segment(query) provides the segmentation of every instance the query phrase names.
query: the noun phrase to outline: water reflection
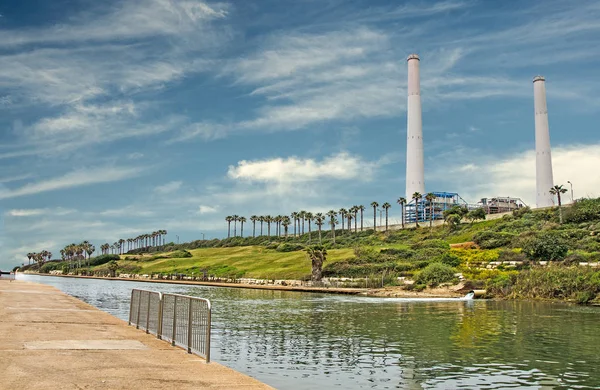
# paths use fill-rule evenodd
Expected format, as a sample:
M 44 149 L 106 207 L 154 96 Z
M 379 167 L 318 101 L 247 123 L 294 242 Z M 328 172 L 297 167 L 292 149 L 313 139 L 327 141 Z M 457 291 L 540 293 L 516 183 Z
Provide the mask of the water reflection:
M 400 389 L 431 388 L 437 389 L 458 388 L 498 389 L 503 388 L 600 388 L 600 379 L 596 371 L 600 361 L 597 352 L 600 345 L 597 329 L 600 310 L 595 308 L 533 302 L 456 301 L 436 302 L 412 302 L 317 294 L 140 283 L 27 276 L 31 280 L 51 284 L 100 308 L 123 319 L 127 318 L 130 291 L 134 287 L 206 297 L 213 302 L 214 339 L 212 352 L 214 360 L 250 375 L 281 389 L 350 388 Z

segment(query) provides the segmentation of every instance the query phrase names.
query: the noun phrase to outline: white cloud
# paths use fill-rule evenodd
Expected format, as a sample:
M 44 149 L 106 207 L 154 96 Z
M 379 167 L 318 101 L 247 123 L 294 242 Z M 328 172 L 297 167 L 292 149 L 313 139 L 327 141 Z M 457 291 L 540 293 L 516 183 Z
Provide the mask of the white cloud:
M 173 181 L 160 186 L 158 186 L 153 190 L 157 193 L 162 194 L 169 194 L 178 191 L 181 187 L 183 183 L 180 181 Z
M 525 152 L 507 156 L 497 156 L 481 155 L 476 152 L 472 153 L 467 163 L 462 165 L 446 167 L 443 172 L 435 172 L 434 175 L 447 178 L 444 180 L 454 188 L 461 188 L 461 196 L 470 202 L 475 202 L 484 197 L 505 196 L 520 198 L 529 205 L 535 207 L 535 151 L 531 150 Z M 566 181 L 572 181 L 575 198 L 600 196 L 600 175 L 595 173 L 595 167 L 600 166 L 600 144 L 593 145 L 571 145 L 554 147 L 552 151 L 554 182 L 559 185 L 565 185 L 565 188 L 570 188 Z M 570 190 L 564 198 L 570 200 Z
M 48 215 L 61 216 L 73 213 L 77 211 L 72 209 L 58 208 L 52 209 L 44 208 L 42 209 L 13 209 L 6 212 L 6 215 L 12 217 L 26 217 Z
M 325 158 L 320 162 L 313 159 L 302 159 L 294 157 L 251 161 L 242 160 L 235 166 L 230 166 L 228 170 L 228 177 L 237 180 L 273 183 L 289 183 L 304 182 L 323 179 L 332 179 L 345 180 L 352 179 L 369 180 L 373 171 L 376 167 L 376 163 L 367 162 L 356 156 L 345 152 Z
M 218 208 L 205 205 L 200 205 L 198 209 L 198 213 L 201 214 L 207 214 L 216 213 L 218 210 Z
M 27 184 L 21 187 L 13 189 L 0 189 L 0 199 L 5 199 L 35 194 L 44 192 L 64 189 L 100 183 L 104 183 L 118 181 L 138 176 L 143 173 L 144 169 L 137 167 L 106 167 L 102 168 L 82 169 L 70 172 L 62 176 Z

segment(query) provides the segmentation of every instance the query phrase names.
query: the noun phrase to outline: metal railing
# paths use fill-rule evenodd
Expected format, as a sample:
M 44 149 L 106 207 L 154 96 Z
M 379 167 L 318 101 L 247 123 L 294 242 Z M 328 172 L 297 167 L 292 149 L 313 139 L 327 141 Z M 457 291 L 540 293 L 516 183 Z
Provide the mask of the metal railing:
M 170 342 L 174 346 L 179 346 L 194 354 L 204 357 L 209 364 L 210 360 L 211 305 L 209 300 L 200 298 L 176 294 L 164 294 L 147 290 L 133 289 L 131 296 L 129 319 L 128 323 L 155 335 L 159 338 Z

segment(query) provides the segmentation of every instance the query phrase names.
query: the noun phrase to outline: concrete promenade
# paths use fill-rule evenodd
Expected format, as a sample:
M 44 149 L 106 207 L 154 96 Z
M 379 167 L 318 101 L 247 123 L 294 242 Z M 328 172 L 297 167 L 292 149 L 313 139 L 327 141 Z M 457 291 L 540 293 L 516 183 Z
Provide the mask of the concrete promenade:
M 189 354 L 182 350 L 130 326 L 125 322 L 93 307 L 50 286 L 16 280 L 18 281 L 0 281 L 0 389 L 224 389 L 273 389 L 259 381 L 214 362 L 207 364 L 198 356 Z

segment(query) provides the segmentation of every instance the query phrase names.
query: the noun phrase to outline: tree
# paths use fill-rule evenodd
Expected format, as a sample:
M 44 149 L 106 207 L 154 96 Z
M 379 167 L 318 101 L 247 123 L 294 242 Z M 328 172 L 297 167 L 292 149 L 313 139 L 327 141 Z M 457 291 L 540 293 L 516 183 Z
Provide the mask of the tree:
M 306 211 L 300 211 L 299 214 L 299 218 L 300 218 L 302 223 L 301 225 L 300 234 L 303 235 L 304 235 L 305 222 L 305 218 L 307 213 Z
M 549 191 L 552 195 L 556 195 L 558 200 L 559 214 L 559 221 L 562 225 L 563 221 L 562 209 L 561 194 L 567 193 L 567 189 L 563 188 L 563 185 L 554 185 Z
M 260 216 L 259 218 L 260 226 L 260 236 L 263 236 L 263 222 L 265 222 L 265 218 L 264 216 Z
M 115 277 L 116 276 L 116 272 L 119 266 L 119 264 L 114 260 L 113 260 L 108 263 L 107 267 L 110 273 L 111 277 Z
M 239 220 L 239 216 L 237 215 L 233 215 L 234 229 L 234 237 L 237 237 L 237 221 Z
M 243 224 L 248 220 L 243 216 L 239 218 L 240 224 L 241 224 L 240 237 L 243 237 Z
M 344 229 L 345 217 L 348 211 L 344 208 L 340 208 L 338 212 L 338 213 L 340 217 L 341 225 L 341 230 L 343 234 Z
M 397 203 L 401 206 L 401 212 L 402 220 L 401 218 L 402 229 L 404 229 L 405 225 L 405 212 L 406 198 L 402 197 L 400 197 L 397 199 Z
M 253 237 L 255 237 L 256 225 L 256 221 L 257 221 L 259 217 L 255 215 L 252 215 L 250 219 L 253 225 Z
M 338 222 L 336 218 L 337 214 L 334 210 L 330 210 L 327 214 L 327 215 L 330 219 L 330 221 L 329 222 L 331 227 L 333 244 L 335 244 L 335 227 L 337 223 Z
M 315 222 L 318 227 L 318 232 L 319 244 L 321 244 L 322 239 L 321 230 L 322 232 L 322 227 L 324 223 L 325 217 L 322 213 L 319 213 L 315 214 Z
M 348 232 L 351 233 L 351 222 L 353 218 L 353 215 L 350 213 L 349 212 L 346 216 L 348 221 Z
M 444 216 L 445 222 L 449 225 L 451 230 L 453 230 L 460 224 L 461 220 L 462 219 L 460 215 L 453 213 L 451 213 Z
M 430 229 L 432 228 L 433 216 L 433 202 L 436 198 L 435 194 L 431 193 L 426 194 L 425 199 L 427 200 L 429 207 L 429 213 Z
M 230 229 L 231 222 L 233 221 L 233 217 L 232 216 L 228 216 L 224 219 L 227 221 L 228 225 L 228 238 L 232 237 L 230 235 L 231 230 Z
M 31 253 L 31 252 L 27 254 L 28 259 L 29 261 L 29 265 L 31 265 L 31 261 L 34 256 L 34 253 Z
M 294 237 L 298 236 L 297 235 L 296 226 L 298 221 L 298 217 L 299 213 L 297 212 L 292 212 L 291 215 L 292 221 L 293 219 L 294 227 Z
M 286 241 L 288 237 L 288 229 L 289 225 L 291 222 L 290 218 L 288 216 L 284 216 L 281 223 L 284 227 L 284 230 Z
M 308 236 L 309 234 L 308 240 L 309 245 L 311 242 L 311 224 L 314 217 L 312 213 L 310 212 L 306 212 L 305 215 L 305 217 L 308 223 Z
M 415 226 L 418 227 L 419 227 L 418 220 L 419 222 L 419 202 L 422 198 L 423 197 L 421 193 L 417 192 L 415 192 L 414 194 L 413 192 L 412 199 L 414 200 L 415 204 Z
M 351 208 L 351 212 L 355 215 L 353 216 L 354 222 L 354 226 L 355 234 L 357 231 L 357 227 L 358 215 L 359 207 L 355 205 Z
M 361 215 L 360 214 L 361 224 L 361 233 L 363 230 L 363 213 L 365 210 L 365 206 L 359 204 L 358 209 L 359 210 Z
M 478 208 L 469 212 L 468 213 L 466 217 L 471 221 L 471 224 L 473 224 L 475 220 L 485 220 L 486 218 L 486 213 L 484 209 L 482 208 Z
M 315 282 L 319 282 L 322 278 L 322 270 L 323 264 L 326 260 L 327 252 L 325 248 L 321 245 L 313 245 L 306 248 L 307 256 L 311 261 L 312 269 L 311 281 Z
M 559 261 L 565 258 L 568 252 L 569 247 L 565 238 L 561 233 L 553 232 L 540 233 L 535 237 L 528 240 L 523 246 L 523 253 L 530 259 L 536 261 Z
M 377 207 L 379 207 L 379 204 L 375 201 L 371 203 L 371 207 L 373 207 L 374 215 L 374 223 L 373 228 L 374 226 L 374 231 L 376 231 L 376 215 Z
M 385 202 L 382 206 L 382 207 L 385 211 L 385 227 L 386 233 L 388 230 L 388 211 L 390 207 L 391 209 L 391 204 L 387 202 Z
M 264 217 L 267 224 L 268 234 L 269 238 L 271 236 L 270 231 L 270 229 L 272 221 L 273 221 L 271 216 L 269 215 L 268 215 Z

